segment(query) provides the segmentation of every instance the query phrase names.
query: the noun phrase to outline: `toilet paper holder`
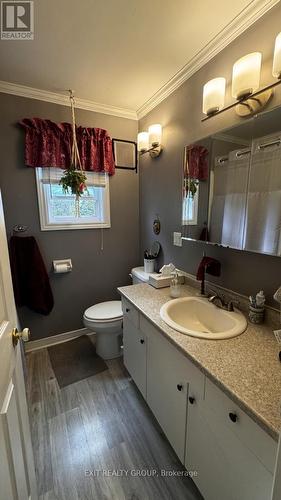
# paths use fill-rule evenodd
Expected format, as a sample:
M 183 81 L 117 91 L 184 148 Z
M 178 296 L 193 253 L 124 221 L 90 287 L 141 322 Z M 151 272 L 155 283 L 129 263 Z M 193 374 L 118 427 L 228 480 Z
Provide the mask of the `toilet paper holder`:
M 72 263 L 71 259 L 64 259 L 60 260 L 53 260 L 53 267 L 54 273 L 58 274 L 60 273 L 64 273 L 72 271 Z

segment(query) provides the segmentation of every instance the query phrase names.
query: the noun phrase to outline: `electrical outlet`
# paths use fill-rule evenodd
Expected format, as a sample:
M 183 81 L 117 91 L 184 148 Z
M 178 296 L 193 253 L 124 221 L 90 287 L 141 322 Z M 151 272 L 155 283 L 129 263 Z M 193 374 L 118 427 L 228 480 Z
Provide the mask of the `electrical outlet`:
M 174 232 L 173 235 L 173 244 L 174 246 L 178 246 L 181 247 L 182 245 L 182 234 L 179 232 Z

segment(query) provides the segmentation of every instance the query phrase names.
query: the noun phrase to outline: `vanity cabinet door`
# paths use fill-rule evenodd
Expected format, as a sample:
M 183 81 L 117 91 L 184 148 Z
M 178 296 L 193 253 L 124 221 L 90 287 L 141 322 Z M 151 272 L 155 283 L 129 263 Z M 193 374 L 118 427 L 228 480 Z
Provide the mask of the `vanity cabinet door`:
M 193 479 L 202 494 L 206 500 L 216 500 L 220 499 L 235 500 L 270 500 L 273 477 L 272 468 L 276 451 L 275 442 L 219 389 L 207 379 L 205 399 L 200 404 L 189 407 L 188 426 L 186 449 L 186 460 L 185 465 L 188 470 L 197 472 Z
M 194 381 L 194 389 L 196 394 L 201 391 L 202 395 L 204 390 L 204 377 L 202 373 L 166 339 L 153 327 L 154 326 L 141 315 L 140 318 L 140 329 L 147 334 L 147 402 L 157 419 L 170 443 L 174 449 L 182 463 L 184 464 L 186 431 L 187 405 L 188 392 L 190 384 Z
M 131 321 L 129 314 L 132 314 L 133 307 L 131 307 L 128 313 L 124 312 L 123 327 L 123 341 L 124 363 L 127 369 L 135 383 L 144 397 L 146 399 L 146 338 L 135 325 L 135 321 Z M 135 310 L 134 310 L 137 314 L 139 313 Z
M 170 443 L 183 464 L 184 460 L 185 442 L 186 419 L 188 384 L 185 374 L 181 371 L 177 365 L 175 353 L 161 342 L 161 338 L 149 337 L 147 351 L 147 402 L 162 428 Z

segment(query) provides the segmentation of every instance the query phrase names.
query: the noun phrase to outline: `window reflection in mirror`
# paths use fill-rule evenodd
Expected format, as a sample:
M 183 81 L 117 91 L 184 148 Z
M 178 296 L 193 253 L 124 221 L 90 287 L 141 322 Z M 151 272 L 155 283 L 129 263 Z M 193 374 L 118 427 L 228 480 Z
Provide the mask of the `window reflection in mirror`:
M 209 155 L 211 140 L 208 138 L 195 144 L 191 144 L 185 147 L 184 154 L 183 177 L 183 205 L 182 214 L 183 236 L 192 239 L 202 239 L 206 242 L 206 231 L 208 220 L 208 202 L 209 180 Z

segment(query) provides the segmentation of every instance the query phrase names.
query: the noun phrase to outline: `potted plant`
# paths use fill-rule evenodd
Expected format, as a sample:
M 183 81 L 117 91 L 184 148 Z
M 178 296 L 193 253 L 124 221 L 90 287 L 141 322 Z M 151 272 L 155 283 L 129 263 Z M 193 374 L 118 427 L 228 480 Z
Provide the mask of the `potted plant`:
M 188 177 L 184 179 L 184 186 L 185 196 L 191 196 L 192 198 L 193 199 L 197 191 L 198 186 L 199 182 L 197 179 L 193 179 L 193 178 Z
M 83 170 L 76 170 L 73 166 L 69 169 L 64 171 L 64 174 L 61 179 L 60 182 L 65 193 L 69 193 L 69 191 L 78 198 L 84 194 L 87 190 L 86 182 L 87 178 Z

